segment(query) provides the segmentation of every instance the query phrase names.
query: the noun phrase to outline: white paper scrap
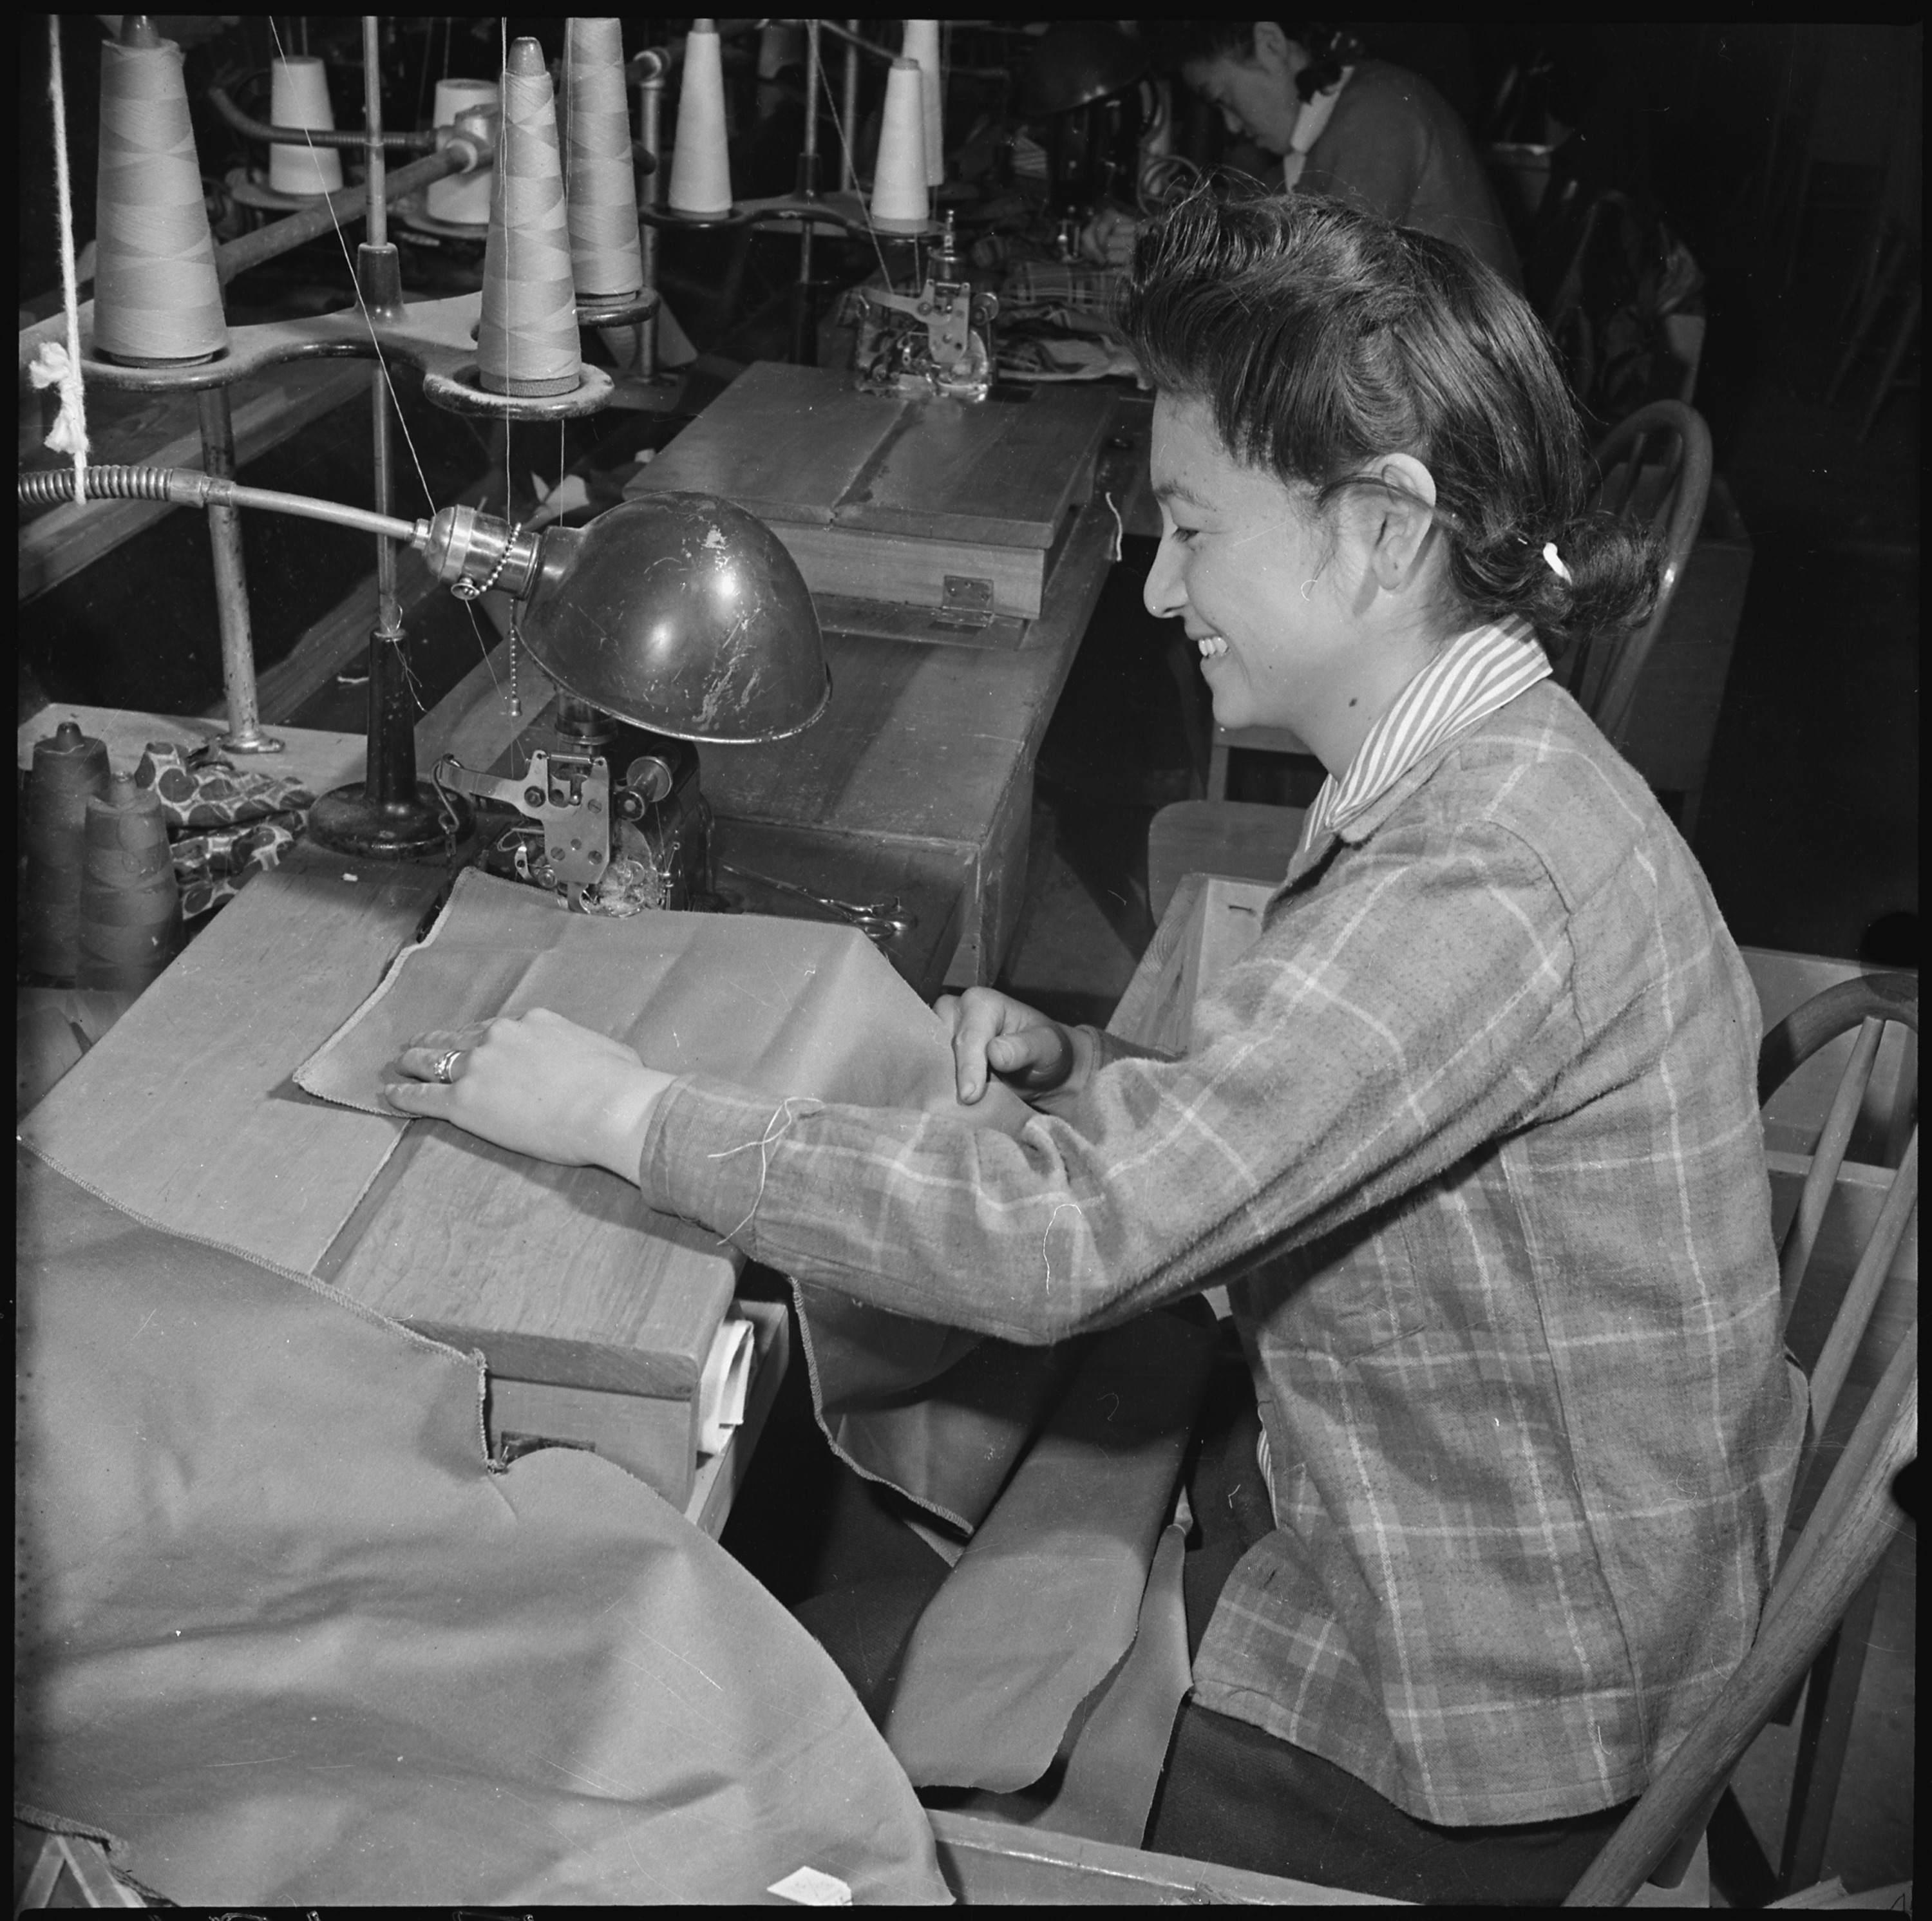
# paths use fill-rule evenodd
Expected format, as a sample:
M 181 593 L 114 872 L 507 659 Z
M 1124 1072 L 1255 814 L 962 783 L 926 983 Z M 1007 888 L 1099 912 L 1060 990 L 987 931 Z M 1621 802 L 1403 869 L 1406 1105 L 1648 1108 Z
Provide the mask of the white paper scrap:
M 701 1372 L 699 1388 L 699 1452 L 710 1455 L 721 1451 L 744 1418 L 754 1349 L 752 1323 L 744 1318 L 728 1316 L 720 1325 Z
M 848 1906 L 853 1904 L 851 1891 L 847 1883 L 806 1865 L 770 1886 L 766 1892 L 800 1904 L 820 1906 Z

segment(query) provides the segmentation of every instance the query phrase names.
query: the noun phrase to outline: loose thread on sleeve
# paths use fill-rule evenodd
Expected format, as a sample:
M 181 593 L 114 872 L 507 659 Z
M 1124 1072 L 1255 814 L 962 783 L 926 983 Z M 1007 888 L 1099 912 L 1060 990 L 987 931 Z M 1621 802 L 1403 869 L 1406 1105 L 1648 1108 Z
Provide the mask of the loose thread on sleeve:
M 728 1158 L 756 1148 L 761 1155 L 759 1184 L 749 1211 L 734 1229 L 720 1238 L 720 1245 L 729 1242 L 752 1223 L 763 1199 L 772 1148 L 804 1113 L 820 1112 L 824 1103 L 806 1097 L 786 1097 L 776 1109 L 761 1137 L 706 1156 L 714 1160 Z

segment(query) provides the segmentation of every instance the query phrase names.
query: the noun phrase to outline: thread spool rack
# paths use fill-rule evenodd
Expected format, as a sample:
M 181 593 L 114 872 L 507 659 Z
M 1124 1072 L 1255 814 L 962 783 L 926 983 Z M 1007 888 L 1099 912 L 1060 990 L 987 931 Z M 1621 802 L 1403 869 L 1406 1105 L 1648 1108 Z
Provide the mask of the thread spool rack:
M 277 365 L 308 359 L 352 358 L 377 362 L 371 393 L 376 445 L 376 512 L 392 512 L 388 370 L 398 361 L 420 373 L 425 399 L 447 411 L 511 422 L 560 421 L 594 413 L 610 404 L 615 384 L 608 371 L 578 360 L 572 389 L 557 393 L 497 392 L 484 383 L 477 338 L 484 316 L 484 294 L 409 304 L 403 296 L 399 257 L 386 232 L 392 189 L 424 193 L 435 179 L 488 166 L 501 150 L 500 119 L 488 128 L 471 115 L 429 134 L 386 134 L 382 125 L 377 19 L 364 18 L 364 132 L 270 127 L 248 121 L 224 100 L 215 103 L 230 121 L 255 138 L 364 150 L 364 188 L 304 201 L 284 233 L 306 222 L 318 235 L 317 209 L 332 226 L 365 212 L 368 236 L 356 251 L 357 309 L 348 312 L 227 329 L 220 350 L 193 362 L 140 364 L 106 356 L 97 348 L 93 302 L 81 310 L 78 361 L 85 383 L 127 392 L 194 391 L 201 396 L 206 470 L 232 473 L 234 458 L 230 391 L 238 382 Z M 349 854 L 380 859 L 430 857 L 452 846 L 464 823 L 418 774 L 392 542 L 377 536 L 377 624 L 370 639 L 368 749 L 363 782 L 322 797 L 311 815 L 310 836 Z M 238 524 L 232 512 L 210 513 L 230 725 L 222 744 L 232 753 L 273 753 L 282 746 L 261 728 L 256 703 L 252 642 Z M 657 311 L 657 295 L 646 287 L 624 297 L 570 304 L 578 326 L 646 324 Z M 244 263 L 278 251 L 274 228 L 223 250 L 230 277 Z M 149 17 L 124 17 L 122 44 L 141 49 L 161 44 Z M 435 149 L 392 178 L 386 164 L 390 148 Z

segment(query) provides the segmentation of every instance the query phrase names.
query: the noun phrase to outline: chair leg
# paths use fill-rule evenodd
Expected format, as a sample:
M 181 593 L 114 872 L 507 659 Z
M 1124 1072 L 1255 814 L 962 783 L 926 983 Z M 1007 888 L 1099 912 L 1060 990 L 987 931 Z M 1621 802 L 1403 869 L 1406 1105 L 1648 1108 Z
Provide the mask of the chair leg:
M 1216 739 L 1210 749 L 1208 773 L 1206 784 L 1206 798 L 1211 801 L 1225 800 L 1227 797 L 1231 750 L 1225 743 Z
M 1889 396 L 1900 366 L 1921 323 L 1922 284 L 1915 284 L 1898 329 L 1894 337 L 1870 405 L 1856 437 L 1862 441 L 1868 436 Z
M 1882 1560 L 1851 1604 L 1838 1630 L 1811 1670 L 1778 1877 L 1780 1896 L 1815 1884 L 1820 1876 L 1852 1728 L 1862 1671 L 1884 1570 Z

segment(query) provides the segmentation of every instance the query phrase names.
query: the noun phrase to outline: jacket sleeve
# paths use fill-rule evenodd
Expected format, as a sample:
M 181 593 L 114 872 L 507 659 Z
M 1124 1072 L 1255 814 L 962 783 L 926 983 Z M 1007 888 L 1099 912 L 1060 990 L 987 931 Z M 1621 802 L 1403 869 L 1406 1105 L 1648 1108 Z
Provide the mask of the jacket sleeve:
M 1288 897 L 1256 946 L 1196 1008 L 1194 1048 L 1185 1058 L 1112 1058 L 1063 1112 L 1031 1118 L 1018 1139 L 924 1114 L 770 1100 L 696 1077 L 676 1082 L 662 1099 L 643 1147 L 640 1184 L 652 1205 L 703 1222 L 762 1262 L 890 1310 L 1028 1343 L 1059 1340 L 1215 1283 L 1411 1189 L 1534 1115 L 1578 1049 L 1567 920 L 1557 892 L 1538 857 L 1505 830 L 1478 821 L 1453 831 L 1386 831 L 1336 860 L 1307 894 Z

